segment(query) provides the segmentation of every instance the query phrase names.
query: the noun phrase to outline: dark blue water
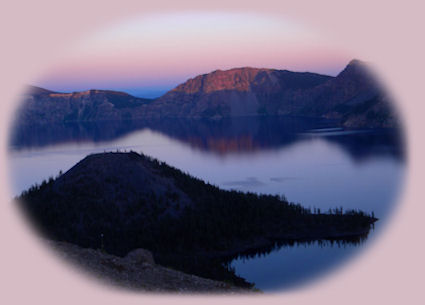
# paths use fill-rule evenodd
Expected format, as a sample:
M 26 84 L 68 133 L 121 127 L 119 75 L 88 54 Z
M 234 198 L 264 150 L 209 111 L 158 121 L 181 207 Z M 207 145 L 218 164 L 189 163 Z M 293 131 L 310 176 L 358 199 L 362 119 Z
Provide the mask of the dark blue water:
M 172 120 L 157 122 L 108 122 L 100 124 L 78 124 L 21 128 L 12 136 L 10 155 L 11 189 L 15 195 L 30 186 L 69 168 L 88 154 L 93 152 L 135 150 L 157 158 L 195 176 L 226 189 L 285 195 L 288 200 L 325 211 L 331 208 L 358 209 L 375 214 L 380 220 L 367 240 L 361 245 L 347 244 L 343 246 L 316 244 L 285 247 L 276 250 L 265 256 L 246 259 L 236 259 L 231 264 L 238 274 L 265 291 L 288 288 L 307 283 L 327 272 L 367 246 L 379 233 L 394 206 L 402 184 L 404 169 L 403 147 L 394 130 L 343 130 L 334 126 L 332 122 L 289 118 L 277 118 L 261 119 L 246 118 L 213 122 Z

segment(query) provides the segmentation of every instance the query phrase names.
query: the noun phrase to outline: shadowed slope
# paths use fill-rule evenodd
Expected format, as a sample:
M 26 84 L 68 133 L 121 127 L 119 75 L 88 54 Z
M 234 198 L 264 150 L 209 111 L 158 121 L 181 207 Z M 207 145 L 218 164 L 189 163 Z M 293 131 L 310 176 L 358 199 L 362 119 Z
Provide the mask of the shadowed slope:
M 128 153 L 107 153 L 91 155 L 81 161 L 63 175 L 26 191 L 18 198 L 21 205 L 39 228 L 51 239 L 65 241 L 89 248 L 103 248 L 110 253 L 122 256 L 135 248 L 144 248 L 152 251 L 157 261 L 194 274 L 217 279 L 230 278 L 237 279 L 221 262 L 241 253 L 275 246 L 277 242 L 281 244 L 318 239 L 337 239 L 357 242 L 366 236 L 376 219 L 361 212 L 334 210 L 326 214 L 319 211 L 315 214 L 299 205 L 290 203 L 281 197 L 222 190 L 151 158 L 132 152 Z

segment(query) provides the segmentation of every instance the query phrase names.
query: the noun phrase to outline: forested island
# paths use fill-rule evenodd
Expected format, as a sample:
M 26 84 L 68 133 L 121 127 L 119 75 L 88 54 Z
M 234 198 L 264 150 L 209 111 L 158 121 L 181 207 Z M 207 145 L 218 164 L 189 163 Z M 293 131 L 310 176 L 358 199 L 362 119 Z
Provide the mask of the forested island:
M 327 211 L 311 210 L 287 201 L 285 197 L 223 190 L 150 157 L 134 152 L 111 152 L 90 155 L 79 162 L 67 172 L 24 191 L 16 200 L 33 222 L 49 239 L 71 243 L 82 247 L 97 249 L 122 257 L 134 249 L 143 248 L 152 252 L 158 264 L 207 278 L 229 282 L 242 287 L 248 287 L 252 285 L 236 275 L 228 265 L 231 259 L 239 255 L 268 251 L 278 246 L 300 242 L 323 241 L 358 242 L 365 238 L 376 220 L 374 215 L 368 215 L 361 211 L 344 211 L 340 208 Z

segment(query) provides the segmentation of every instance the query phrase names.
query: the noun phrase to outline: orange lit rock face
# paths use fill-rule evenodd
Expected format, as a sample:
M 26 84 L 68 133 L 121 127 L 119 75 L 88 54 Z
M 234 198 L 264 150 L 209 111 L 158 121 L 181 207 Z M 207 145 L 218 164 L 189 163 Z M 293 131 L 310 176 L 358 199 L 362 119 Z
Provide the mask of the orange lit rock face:
M 180 85 L 172 91 L 180 92 L 184 92 L 188 94 L 199 93 L 211 93 L 217 91 L 227 90 L 248 91 L 251 89 L 251 85 L 254 81 L 259 72 L 265 72 L 269 74 L 274 70 L 269 69 L 247 68 L 236 68 L 227 71 L 217 70 L 211 73 L 198 76 Z
M 97 90 L 69 93 L 58 93 L 39 88 L 33 88 L 25 97 L 25 103 L 20 112 L 18 120 L 22 122 L 40 123 L 53 122 L 110 120 L 127 120 L 153 118 L 196 118 L 219 119 L 227 117 L 258 116 L 273 116 L 280 115 L 322 118 L 331 118 L 339 121 L 342 126 L 368 128 L 396 126 L 397 122 L 396 118 L 386 95 L 376 83 L 362 62 L 354 60 L 336 77 L 306 72 L 293 72 L 285 70 L 250 68 L 237 68 L 225 71 L 217 70 L 208 74 L 200 75 L 183 83 L 155 100 L 142 99 L 120 92 Z
M 333 77 L 311 73 L 298 73 L 285 70 L 263 69 L 246 67 L 223 71 L 219 70 L 190 79 L 156 100 L 152 105 L 155 110 L 162 117 L 218 118 L 229 117 L 290 114 L 293 109 L 303 107 L 300 103 L 295 104 L 292 102 L 299 93 L 323 84 Z

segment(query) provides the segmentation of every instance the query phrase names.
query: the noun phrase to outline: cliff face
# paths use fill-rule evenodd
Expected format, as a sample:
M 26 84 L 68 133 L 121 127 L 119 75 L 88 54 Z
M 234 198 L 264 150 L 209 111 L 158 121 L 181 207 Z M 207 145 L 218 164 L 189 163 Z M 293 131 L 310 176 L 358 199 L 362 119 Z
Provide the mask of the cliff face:
M 161 116 L 199 117 L 217 118 L 239 116 L 274 115 L 292 115 L 310 117 L 339 119 L 342 125 L 349 127 L 395 127 L 396 119 L 390 103 L 364 63 L 353 59 L 339 75 L 332 77 L 311 73 L 300 73 L 281 70 L 242 68 L 225 71 L 217 71 L 191 79 L 172 90 L 160 98 L 152 105 Z
M 353 59 L 340 74 L 334 77 L 305 72 L 292 72 L 284 70 L 249 68 L 238 68 L 225 71 L 219 70 L 190 79 L 155 100 L 142 99 L 120 92 L 97 90 L 69 93 L 58 93 L 39 88 L 33 88 L 24 97 L 24 102 L 19 114 L 18 123 L 44 123 L 76 121 L 123 120 L 153 118 L 200 118 L 219 119 L 225 117 L 282 115 L 337 119 L 345 127 L 395 127 L 397 123 L 396 115 L 383 91 L 377 84 L 364 63 Z
M 353 59 L 339 75 L 330 81 L 307 94 L 312 97 L 312 102 L 302 109 L 301 114 L 307 113 L 328 118 L 335 118 L 340 120 L 341 124 L 346 127 L 359 128 L 378 128 L 397 127 L 399 124 L 395 111 L 389 98 L 363 62 Z
M 215 118 L 241 116 L 272 115 L 278 115 L 281 105 L 290 105 L 296 96 L 304 91 L 322 84 L 332 77 L 310 73 L 299 73 L 281 70 L 246 68 L 239 68 L 226 71 L 216 71 L 191 79 L 172 90 L 157 100 L 153 106 L 162 116 L 193 117 L 191 118 L 202 117 Z
M 17 123 L 52 123 L 57 122 L 80 121 L 120 120 L 125 119 L 130 119 L 132 116 L 132 112 L 141 110 L 152 101 L 148 99 L 137 98 L 122 92 L 103 90 L 90 90 L 81 92 L 65 93 L 55 92 L 36 87 L 31 87 L 25 93 L 23 97 L 24 102 L 18 112 Z

